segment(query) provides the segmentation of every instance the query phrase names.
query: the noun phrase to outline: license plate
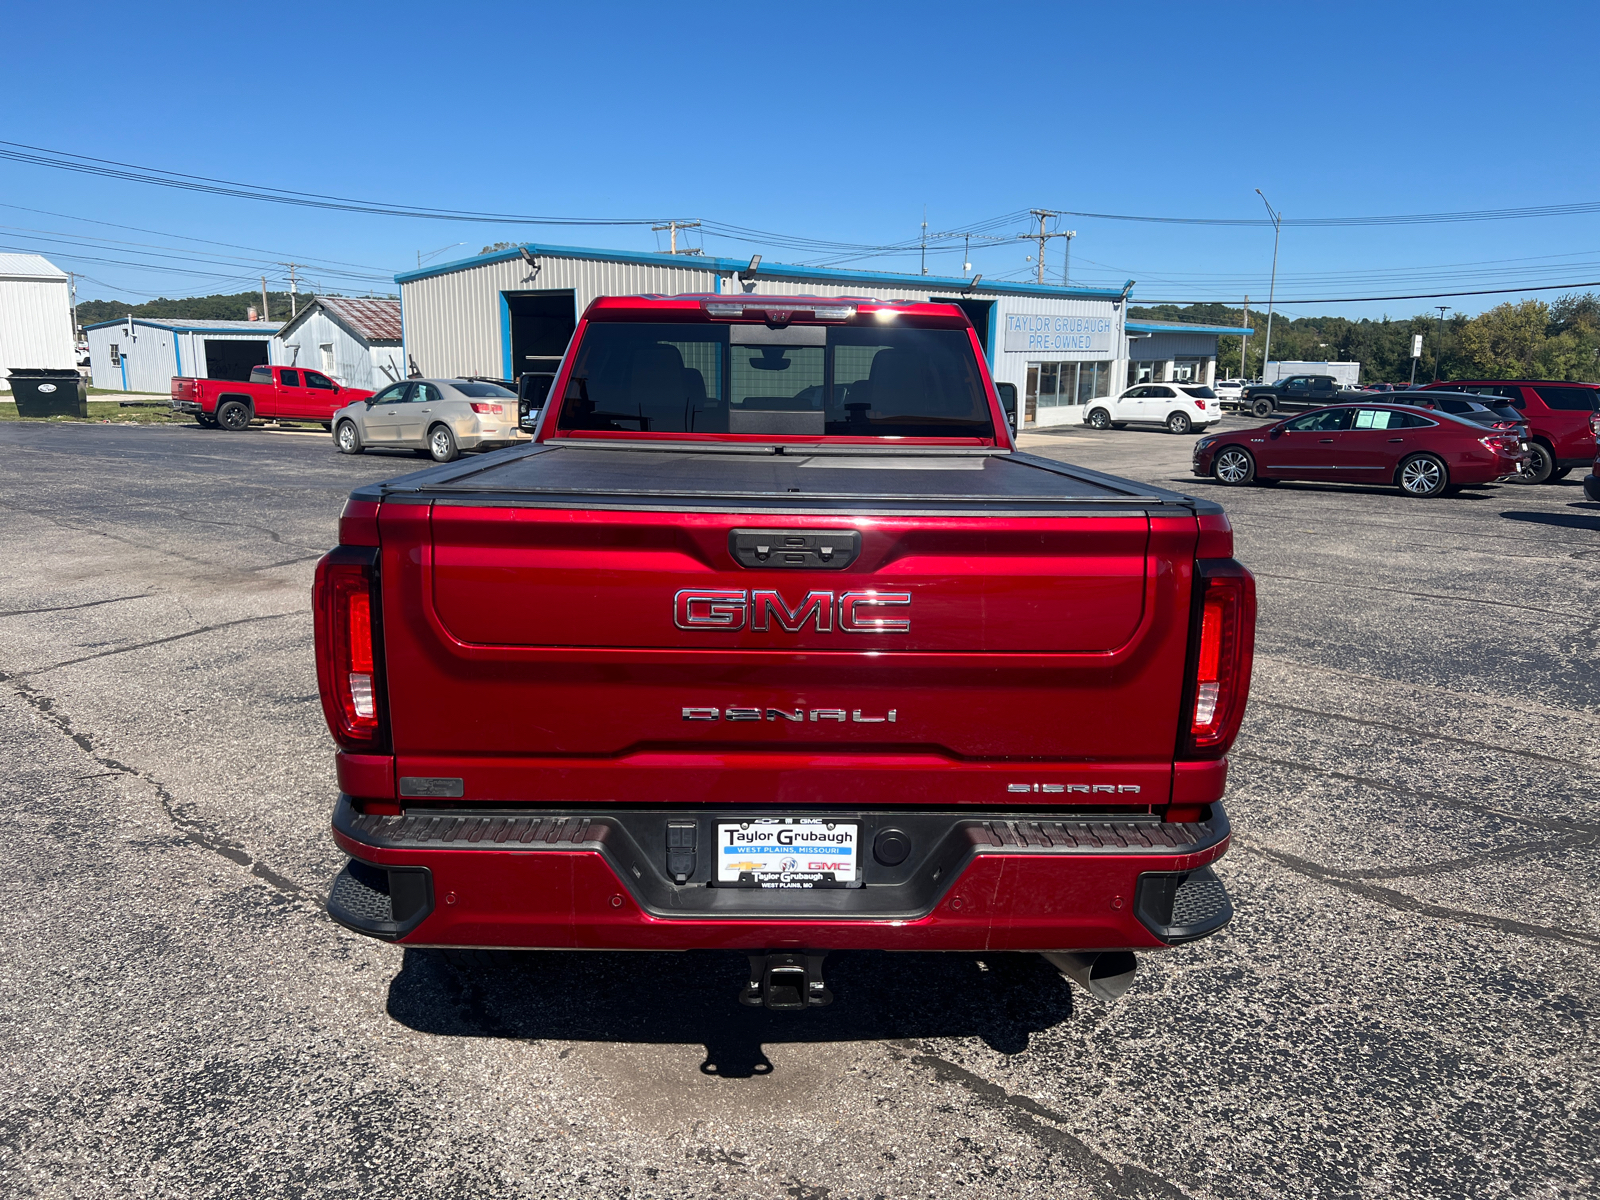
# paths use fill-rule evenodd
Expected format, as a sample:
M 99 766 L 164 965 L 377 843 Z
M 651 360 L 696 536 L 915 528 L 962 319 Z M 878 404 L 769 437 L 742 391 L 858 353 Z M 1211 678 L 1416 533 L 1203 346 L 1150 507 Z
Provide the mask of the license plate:
M 754 887 L 772 890 L 801 890 L 855 886 L 859 880 L 859 824 L 803 819 L 774 819 L 717 824 L 717 884 Z

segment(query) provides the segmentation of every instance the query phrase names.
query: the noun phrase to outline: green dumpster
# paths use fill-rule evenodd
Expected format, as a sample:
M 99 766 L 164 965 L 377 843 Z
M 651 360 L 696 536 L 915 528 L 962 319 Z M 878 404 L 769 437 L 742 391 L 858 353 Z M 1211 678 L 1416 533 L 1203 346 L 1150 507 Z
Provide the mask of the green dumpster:
M 18 369 L 10 370 L 8 380 L 17 405 L 19 417 L 73 416 L 86 419 L 88 415 L 87 386 L 81 375 L 74 369 Z

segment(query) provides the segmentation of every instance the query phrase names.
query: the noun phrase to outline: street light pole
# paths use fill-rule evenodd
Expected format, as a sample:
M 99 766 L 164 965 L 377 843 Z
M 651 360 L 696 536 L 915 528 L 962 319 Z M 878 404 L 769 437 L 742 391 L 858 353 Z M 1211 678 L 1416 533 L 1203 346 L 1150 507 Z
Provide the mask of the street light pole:
M 1435 306 L 1440 312 L 1439 336 L 1436 348 L 1434 382 L 1438 382 L 1440 377 L 1441 363 L 1446 312 L 1451 310 L 1451 306 Z
M 1263 382 L 1267 382 L 1266 377 L 1266 365 L 1270 358 L 1270 342 L 1272 330 L 1273 308 L 1275 297 L 1275 275 L 1281 225 L 1281 212 L 1274 212 L 1261 190 L 1257 187 L 1256 192 L 1262 198 L 1273 221 L 1275 229 L 1274 248 L 1269 296 L 1268 322 L 1265 336 L 1263 358 Z

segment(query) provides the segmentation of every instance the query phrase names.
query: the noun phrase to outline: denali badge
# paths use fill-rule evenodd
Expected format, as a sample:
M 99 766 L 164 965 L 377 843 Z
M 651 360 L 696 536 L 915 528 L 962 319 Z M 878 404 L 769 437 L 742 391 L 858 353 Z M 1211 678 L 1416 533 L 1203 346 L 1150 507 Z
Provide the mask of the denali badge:
M 1012 793 L 1056 793 L 1099 794 L 1140 793 L 1141 789 L 1140 785 L 1120 784 L 1116 785 L 1106 784 L 1089 785 L 1085 784 L 1035 783 L 1015 783 L 1007 785 L 1007 792 Z
M 861 634 L 909 633 L 909 618 L 876 615 L 870 610 L 910 607 L 911 594 L 868 590 L 837 593 L 829 591 L 811 591 L 792 609 L 777 590 L 682 589 L 674 596 L 674 620 L 677 627 L 686 630 L 738 631 L 747 627 L 756 631 L 768 631 L 774 622 L 785 633 L 798 633 L 809 623 L 820 633 L 838 631 Z
M 713 707 L 686 707 L 682 707 L 682 719 L 686 721 L 741 721 L 782 720 L 793 723 L 801 723 L 807 720 L 808 711 L 802 708 L 788 709 L 745 707 L 731 707 L 724 709 Z M 830 708 L 809 709 L 810 722 L 829 721 L 859 723 L 896 723 L 897 709 L 888 709 L 886 715 L 871 716 L 858 709 L 849 710 Z

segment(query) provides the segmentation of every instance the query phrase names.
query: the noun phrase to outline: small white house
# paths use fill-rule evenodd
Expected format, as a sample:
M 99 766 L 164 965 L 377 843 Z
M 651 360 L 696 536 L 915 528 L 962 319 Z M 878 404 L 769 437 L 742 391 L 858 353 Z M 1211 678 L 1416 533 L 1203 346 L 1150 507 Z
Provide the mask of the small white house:
M 280 326 L 279 322 L 132 317 L 86 326 L 84 332 L 89 345 L 92 382 L 99 389 L 168 394 L 174 375 L 247 381 L 252 367 L 270 363 L 270 341 Z
M 75 346 L 69 276 L 38 254 L 0 253 L 0 390 L 9 391 L 6 375 L 13 369 L 75 369 L 76 363 Z
M 401 307 L 399 299 L 314 297 L 273 339 L 273 363 L 288 366 L 297 365 L 322 371 L 346 386 L 375 391 L 406 376 L 403 365 Z

